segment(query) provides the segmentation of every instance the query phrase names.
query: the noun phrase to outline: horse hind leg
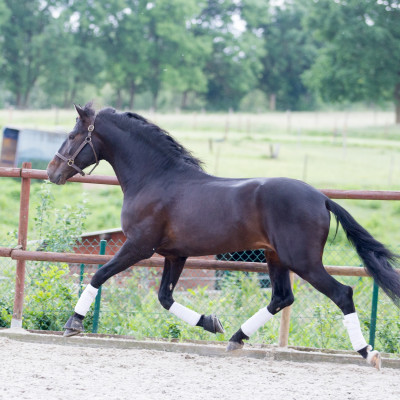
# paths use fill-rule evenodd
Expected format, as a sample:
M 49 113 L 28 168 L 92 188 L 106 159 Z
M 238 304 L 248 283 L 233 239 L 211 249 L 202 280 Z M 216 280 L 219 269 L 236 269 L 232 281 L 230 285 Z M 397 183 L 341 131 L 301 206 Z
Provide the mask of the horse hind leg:
M 372 350 L 372 346 L 368 345 L 363 336 L 353 300 L 353 291 L 350 286 L 344 285 L 339 282 L 326 272 L 326 271 L 321 261 L 317 264 L 304 264 L 299 266 L 295 266 L 295 272 L 319 291 L 328 297 L 340 308 L 344 315 L 343 322 L 347 330 L 353 349 L 359 353 L 367 362 L 379 370 L 381 367 L 381 357 L 378 351 Z M 310 268 L 310 265 L 317 265 L 313 268 Z
M 294 301 L 294 297 L 291 287 L 289 269 L 282 264 L 278 256 L 275 252 L 268 252 L 265 253 L 268 264 L 270 278 L 272 286 L 272 293 L 271 300 L 267 307 L 261 309 L 244 323 L 242 324 L 240 329 L 230 338 L 227 348 L 227 351 L 232 351 L 242 348 L 244 344 L 243 340 L 248 340 L 257 330 L 268 322 L 273 316 L 286 307 L 291 305 Z
M 183 269 L 186 259 L 182 257 L 175 258 L 166 258 L 158 296 L 161 305 L 167 310 L 179 318 L 193 326 L 198 326 L 212 333 L 224 333 L 224 330 L 220 321 L 215 315 L 208 315 L 200 314 L 180 304 L 173 299 L 173 291 L 178 281 Z

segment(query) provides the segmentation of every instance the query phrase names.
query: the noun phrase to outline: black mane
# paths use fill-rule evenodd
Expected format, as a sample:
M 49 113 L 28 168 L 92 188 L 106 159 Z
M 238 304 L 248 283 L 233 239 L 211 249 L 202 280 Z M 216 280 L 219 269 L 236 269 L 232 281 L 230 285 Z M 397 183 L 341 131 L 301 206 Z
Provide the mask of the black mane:
M 172 160 L 177 160 L 179 159 L 190 165 L 194 166 L 202 170 L 202 161 L 192 155 L 193 154 L 178 142 L 166 131 L 140 115 L 132 112 L 118 112 L 113 108 L 104 108 L 96 116 L 100 118 L 105 117 L 108 119 L 112 119 L 113 122 L 122 129 L 131 132 L 135 132 L 139 138 L 149 143 L 154 147 L 158 147 L 161 150 L 167 151 L 168 157 Z

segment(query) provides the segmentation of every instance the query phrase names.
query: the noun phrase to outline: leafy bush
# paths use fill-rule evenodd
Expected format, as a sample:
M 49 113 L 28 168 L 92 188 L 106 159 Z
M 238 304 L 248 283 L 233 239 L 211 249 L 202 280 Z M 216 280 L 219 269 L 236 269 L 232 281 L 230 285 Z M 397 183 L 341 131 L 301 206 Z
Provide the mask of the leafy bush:
M 69 276 L 69 268 L 67 264 L 60 264 L 54 265 L 46 263 L 35 264 L 30 270 L 29 277 L 27 281 L 27 287 L 29 287 L 29 291 L 25 299 L 24 319 L 23 323 L 25 328 L 29 329 L 50 330 L 61 330 L 74 307 L 76 300 L 75 296 L 71 296 L 74 291 L 74 287 L 71 277 Z
M 87 216 L 86 201 L 84 198 L 73 206 L 69 205 L 65 205 L 60 209 L 55 208 L 55 200 L 50 188 L 51 184 L 46 181 L 42 185 L 38 193 L 40 200 L 39 204 L 36 209 L 36 215 L 34 218 L 34 229 L 35 235 L 40 244 L 40 249 L 48 251 L 61 252 L 65 252 L 72 251 L 76 244 L 80 239 L 84 229 L 84 224 Z
M 25 298 L 23 326 L 27 329 L 52 330 L 61 330 L 74 308 L 77 298 L 74 294 L 76 290 L 76 277 L 71 276 L 68 265 L 43 262 L 35 262 L 27 264 L 26 289 L 27 293 Z M 74 206 L 66 205 L 60 210 L 54 207 L 55 202 L 49 184 L 45 181 L 38 192 L 39 202 L 34 219 L 34 231 L 38 240 L 32 245 L 41 250 L 60 252 L 71 252 L 80 238 L 83 231 L 86 216 L 85 201 Z
M 10 298 L 0 298 L 0 328 L 5 327 L 9 327 L 11 322 L 12 314 L 12 303 Z

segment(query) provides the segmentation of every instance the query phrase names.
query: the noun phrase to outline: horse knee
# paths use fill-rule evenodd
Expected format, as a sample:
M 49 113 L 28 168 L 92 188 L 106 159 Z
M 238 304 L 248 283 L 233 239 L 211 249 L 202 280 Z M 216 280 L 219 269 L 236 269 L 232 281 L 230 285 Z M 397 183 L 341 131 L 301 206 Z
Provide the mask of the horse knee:
M 294 297 L 293 293 L 288 293 L 287 295 L 283 296 L 273 296 L 270 303 L 267 308 L 268 308 L 268 310 L 271 314 L 275 314 L 282 310 L 283 309 L 293 304 L 294 300 L 295 300 Z
M 174 302 L 171 293 L 167 293 L 163 291 L 160 290 L 158 294 L 158 298 L 161 305 L 167 310 L 169 310 Z

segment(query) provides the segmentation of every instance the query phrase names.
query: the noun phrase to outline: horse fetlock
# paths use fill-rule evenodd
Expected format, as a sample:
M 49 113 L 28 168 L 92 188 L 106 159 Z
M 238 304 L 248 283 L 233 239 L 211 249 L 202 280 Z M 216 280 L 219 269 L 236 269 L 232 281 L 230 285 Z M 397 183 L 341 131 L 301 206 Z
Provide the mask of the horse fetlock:
M 81 319 L 80 319 L 74 315 L 69 318 L 67 322 L 63 328 L 65 330 L 63 336 L 68 337 L 76 335 L 84 331 L 83 323 Z
M 158 299 L 161 305 L 167 310 L 169 310 L 173 304 L 174 303 L 174 299 L 173 299 L 171 294 L 169 293 L 165 293 L 164 291 L 160 291 L 158 294 Z
M 202 321 L 202 325 L 204 329 L 205 330 L 212 333 L 223 333 L 225 332 L 221 322 L 220 321 L 214 314 L 208 316 L 204 316 Z

